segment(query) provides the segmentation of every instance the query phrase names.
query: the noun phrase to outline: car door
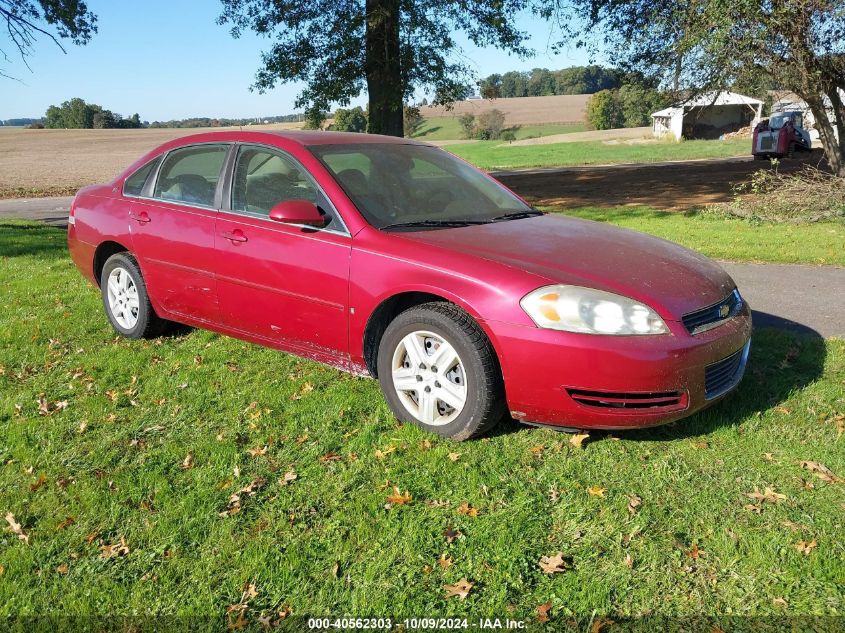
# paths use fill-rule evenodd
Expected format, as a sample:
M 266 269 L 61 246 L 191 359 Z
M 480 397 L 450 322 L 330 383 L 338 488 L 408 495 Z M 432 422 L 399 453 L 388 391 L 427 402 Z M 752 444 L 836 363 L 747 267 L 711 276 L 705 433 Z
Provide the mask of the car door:
M 134 251 L 141 265 L 148 291 L 154 303 L 173 315 L 210 323 L 220 322 L 213 266 L 215 222 L 222 188 L 221 175 L 230 145 L 217 143 L 196 145 L 170 151 L 139 194 L 134 196 L 131 186 L 123 192 L 130 198 L 129 223 Z
M 240 145 L 231 168 L 231 180 L 216 224 L 215 239 L 217 254 L 215 261 L 219 303 L 223 322 L 231 328 L 277 342 L 282 346 L 328 362 L 348 359 L 348 282 L 351 238 L 339 215 L 315 181 L 293 157 L 276 149 L 254 145 Z M 279 201 L 303 199 L 316 203 L 328 222 L 324 228 L 282 224 L 269 219 L 269 212 Z

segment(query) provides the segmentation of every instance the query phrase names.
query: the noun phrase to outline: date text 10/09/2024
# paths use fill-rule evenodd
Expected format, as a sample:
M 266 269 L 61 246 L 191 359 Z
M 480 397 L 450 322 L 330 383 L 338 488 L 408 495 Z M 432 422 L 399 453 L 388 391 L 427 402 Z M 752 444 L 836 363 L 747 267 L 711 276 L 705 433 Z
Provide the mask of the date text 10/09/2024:
M 343 630 L 352 629 L 365 630 L 392 629 L 396 626 L 400 626 L 406 630 L 465 630 L 469 629 L 488 630 L 520 630 L 525 629 L 525 621 L 505 618 L 424 618 L 404 618 L 400 619 L 384 618 L 308 618 L 308 628 L 312 630 Z

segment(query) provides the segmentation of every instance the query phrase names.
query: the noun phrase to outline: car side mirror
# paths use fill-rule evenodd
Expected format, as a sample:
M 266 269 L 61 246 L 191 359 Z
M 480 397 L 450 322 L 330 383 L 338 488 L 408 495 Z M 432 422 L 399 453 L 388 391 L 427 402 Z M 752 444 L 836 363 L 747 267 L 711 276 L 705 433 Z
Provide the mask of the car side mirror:
M 315 204 L 306 200 L 299 199 L 283 201 L 277 204 L 270 210 L 269 219 L 278 222 L 288 224 L 298 224 L 318 227 L 322 227 L 326 225 L 326 220 L 320 212 Z

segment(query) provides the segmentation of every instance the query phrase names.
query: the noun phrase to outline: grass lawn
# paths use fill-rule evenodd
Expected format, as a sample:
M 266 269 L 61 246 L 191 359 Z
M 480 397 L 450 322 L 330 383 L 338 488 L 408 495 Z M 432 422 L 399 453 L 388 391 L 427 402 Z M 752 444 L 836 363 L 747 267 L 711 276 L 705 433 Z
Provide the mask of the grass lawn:
M 698 212 L 666 212 L 645 207 L 586 208 L 570 209 L 540 205 L 541 209 L 614 224 L 658 236 L 685 245 L 713 258 L 738 261 L 819 264 L 845 266 L 845 221 L 822 222 L 798 225 L 786 224 L 755 224 L 742 219 L 727 219 L 715 214 Z
M 499 141 L 481 141 L 474 143 L 449 145 L 446 149 L 481 168 L 489 170 L 592 164 L 643 163 L 678 160 L 717 158 L 748 155 L 749 149 L 748 139 L 732 139 L 724 141 L 695 140 L 691 141 L 630 144 L 610 144 L 594 141 L 523 146 L 510 146 Z
M 820 478 L 800 463 L 807 459 L 845 476 L 845 342 L 757 331 L 746 379 L 730 399 L 681 423 L 659 429 L 613 436 L 595 433 L 578 449 L 568 435 L 509 424 L 488 439 L 456 445 L 394 422 L 375 384 L 284 354 L 198 330 L 142 343 L 116 338 L 103 316 L 98 293 L 84 282 L 68 260 L 62 231 L 38 225 L 0 223 L 0 513 L 14 522 L 0 528 L 0 615 L 176 615 L 247 621 L 289 610 L 295 615 L 496 616 L 538 622 L 538 606 L 548 604 L 549 629 L 638 615 L 831 616 L 845 614 L 845 485 Z M 561 573 L 545 574 L 537 562 L 562 551 L 567 564 Z M 465 579 L 474 584 L 465 600 L 446 597 L 445 586 Z M 411 497 L 408 503 L 388 504 L 394 486 Z
M 461 139 L 463 134 L 457 117 L 434 117 L 425 119 L 413 138 L 427 141 Z M 522 125 L 512 129 L 517 140 L 551 135 L 585 131 L 587 127 L 583 124 L 549 124 Z

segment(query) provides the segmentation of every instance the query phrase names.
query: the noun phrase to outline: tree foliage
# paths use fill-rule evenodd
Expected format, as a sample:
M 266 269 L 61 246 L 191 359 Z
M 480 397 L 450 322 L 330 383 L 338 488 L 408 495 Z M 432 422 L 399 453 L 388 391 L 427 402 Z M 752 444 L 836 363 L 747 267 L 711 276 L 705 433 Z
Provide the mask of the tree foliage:
M 616 64 L 641 71 L 689 97 L 707 91 L 724 89 L 731 86 L 761 84 L 760 78 L 774 79 L 780 86 L 798 94 L 812 110 L 828 162 L 836 173 L 845 174 L 845 0 L 561 0 L 551 14 L 567 35 L 590 47 L 602 42 Z M 568 27 L 565 18 L 573 10 L 590 16 L 588 31 L 592 40 Z
M 367 128 L 367 115 L 359 105 L 350 109 L 338 108 L 333 115 L 334 123 L 328 128 L 336 131 L 355 132 L 365 132 Z
M 601 90 L 619 87 L 624 75 L 615 69 L 594 65 L 576 66 L 553 71 L 543 68 L 536 68 L 528 72 L 510 71 L 503 74 L 496 73 L 479 80 L 479 90 L 481 97 L 489 99 L 507 97 L 586 94 L 592 94 Z
M 86 103 L 82 98 L 74 98 L 64 102 L 59 106 L 52 105 L 47 109 L 43 122 L 45 127 L 63 129 L 94 129 L 117 128 L 138 128 L 144 127 L 137 113 L 126 119 L 115 113 L 96 104 Z
M 75 45 L 85 45 L 97 31 L 96 17 L 81 0 L 0 0 L 0 20 L 5 21 L 7 39 L 11 46 L 11 50 L 0 47 L 0 58 L 9 63 L 15 50 L 27 68 L 27 58 L 33 54 L 36 41 L 41 36 L 49 38 L 64 52 L 61 40 L 69 40 Z M 0 76 L 10 77 L 1 67 Z
M 268 2 L 264 0 L 222 0 L 223 10 L 218 22 L 230 25 L 235 38 L 248 29 L 271 39 L 272 44 L 264 54 L 253 86 L 260 91 L 271 89 L 278 83 L 301 81 L 305 85 L 294 106 L 311 112 L 326 112 L 333 103 L 346 105 L 365 90 L 368 94 L 369 132 L 403 136 L 403 104 L 408 102 L 418 88 L 433 92 L 436 104 L 447 104 L 466 95 L 473 76 L 471 67 L 459 56 L 455 33 L 462 32 L 473 44 L 497 47 L 519 55 L 526 55 L 530 51 L 524 45 L 527 35 L 518 29 L 514 21 L 517 13 L 535 6 L 531 0 L 318 0 L 303 0 L 293 3 Z

